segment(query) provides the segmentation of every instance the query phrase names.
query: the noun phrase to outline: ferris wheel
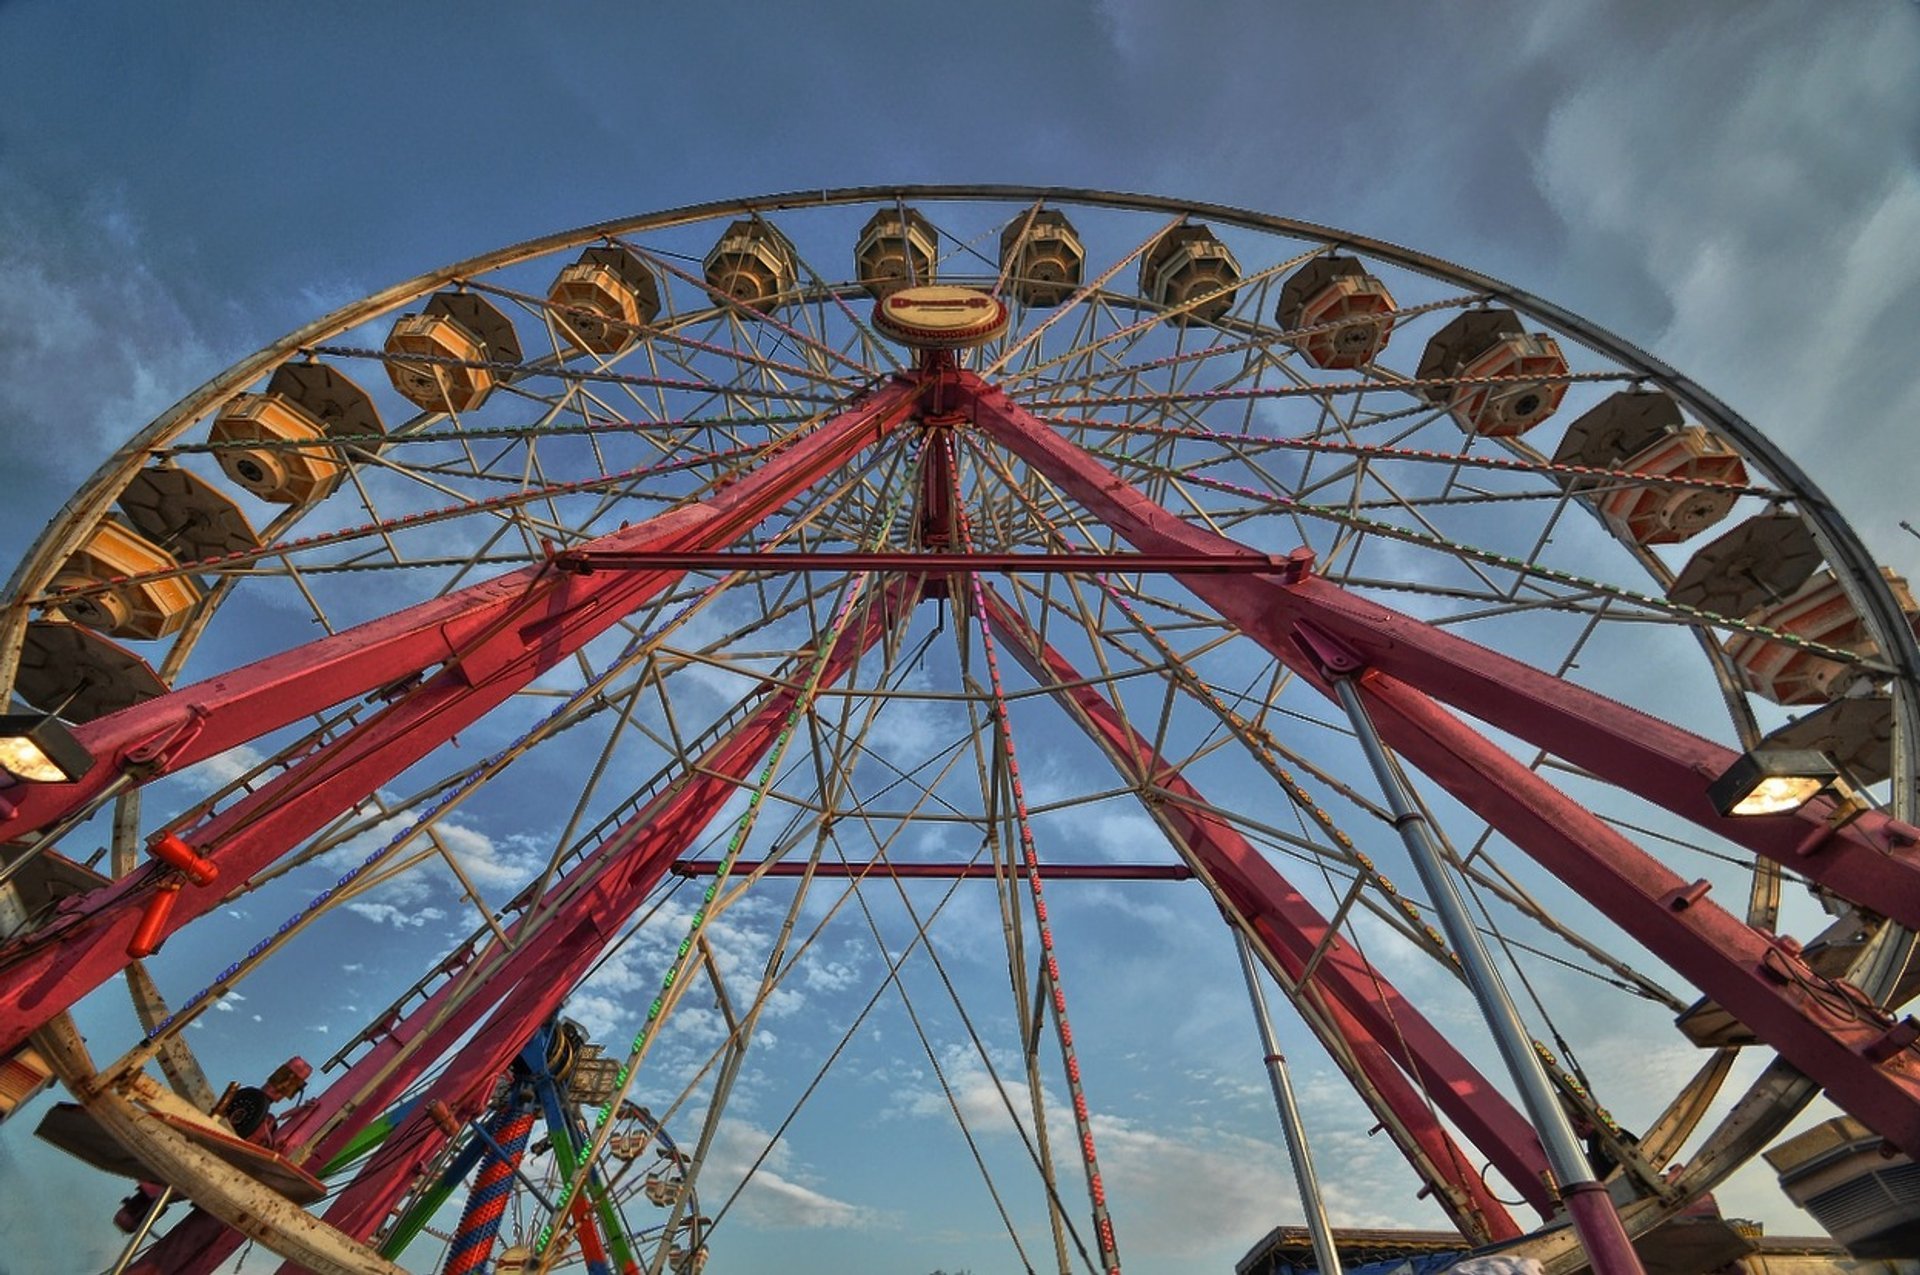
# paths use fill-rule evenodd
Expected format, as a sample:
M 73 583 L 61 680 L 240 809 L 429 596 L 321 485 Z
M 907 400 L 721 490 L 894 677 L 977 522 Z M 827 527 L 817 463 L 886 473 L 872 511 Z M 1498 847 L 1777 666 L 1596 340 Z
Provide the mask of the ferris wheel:
M 342 308 L 234 365 L 129 439 L 65 505 L 10 580 L 0 670 L 19 704 L 4 720 L 0 1017 L 8 1113 L 54 1079 L 69 1099 L 42 1120 L 49 1140 L 135 1182 L 126 1270 L 210 1272 L 251 1241 L 311 1271 L 692 1270 L 725 1257 L 734 1210 L 878 1004 L 901 1005 L 979 1192 L 936 1202 L 993 1232 L 1024 1269 L 1121 1270 L 1131 1197 L 1102 1173 L 1103 1064 L 1161 1042 L 1076 1033 L 1074 1011 L 1127 973 L 1074 947 L 1110 948 L 1114 890 L 1179 897 L 1218 960 L 1146 980 L 1175 1003 L 1137 1006 L 1143 1024 L 1172 1021 L 1195 984 L 1255 973 L 1288 1002 L 1406 1165 L 1402 1176 L 1471 1247 L 1509 1241 L 1561 1272 L 1595 1260 L 1582 1206 L 1648 1236 L 1757 1159 L 1822 1094 L 1894 1149 L 1920 1156 L 1920 1099 L 1906 969 L 1920 913 L 1915 602 L 1794 464 L 1759 431 L 1677 372 L 1556 306 L 1434 257 L 1313 224 L 1173 199 L 1064 189 L 930 186 L 817 191 L 704 205 L 590 226 L 450 265 Z M 750 1065 L 785 1118 L 757 1154 L 716 1171 L 716 1140 Z M 986 1146 L 954 1092 L 942 1030 L 990 1084 L 1002 1145 Z M 1594 1059 L 1602 1036 L 1698 1054 L 1675 1083 Z M 850 942 L 854 991 L 795 1022 L 780 1006 Z M 277 1008 L 239 1044 L 190 1030 L 249 997 Z M 357 1017 L 311 1065 L 299 1056 L 348 984 Z M 1473 1044 L 1490 994 L 1517 1036 Z M 947 921 L 971 901 L 970 957 L 955 961 Z

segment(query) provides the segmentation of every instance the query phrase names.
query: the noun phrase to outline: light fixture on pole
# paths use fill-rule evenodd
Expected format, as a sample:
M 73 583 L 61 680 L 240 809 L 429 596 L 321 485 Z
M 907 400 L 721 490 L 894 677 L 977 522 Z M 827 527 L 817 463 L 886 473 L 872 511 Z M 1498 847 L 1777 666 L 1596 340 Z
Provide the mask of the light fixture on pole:
M 16 782 L 37 783 L 72 783 L 84 776 L 95 765 L 95 758 L 54 715 L 35 713 L 0 714 L 0 770 Z
M 1721 816 L 1740 817 L 1793 814 L 1816 797 L 1831 790 L 1845 804 L 1852 795 L 1835 764 L 1823 753 L 1812 750 L 1780 749 L 1758 749 L 1744 754 L 1708 787 L 1708 797 Z

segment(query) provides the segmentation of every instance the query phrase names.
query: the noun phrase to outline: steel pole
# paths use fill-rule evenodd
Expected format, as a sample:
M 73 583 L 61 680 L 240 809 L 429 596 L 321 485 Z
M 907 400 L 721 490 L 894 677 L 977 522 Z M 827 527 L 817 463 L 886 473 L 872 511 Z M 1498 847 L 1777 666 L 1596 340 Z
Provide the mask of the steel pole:
M 1572 1224 L 1596 1275 L 1645 1275 L 1605 1187 L 1595 1178 L 1509 993 L 1486 948 L 1430 826 L 1385 746 L 1351 676 L 1334 676 L 1331 681 L 1394 816 L 1394 824 L 1431 899 L 1441 927 L 1461 963 L 1468 984 L 1538 1134 Z
M 149 1205 L 145 1216 L 129 1240 L 109 1275 L 123 1275 L 158 1220 L 162 1212 L 175 1196 L 175 1188 L 168 1183 Z
M 1250 942 L 1236 925 L 1234 933 L 1273 1092 L 1320 1275 L 1343 1275 L 1310 1153 L 1290 1077 L 1258 979 L 1258 971 Z

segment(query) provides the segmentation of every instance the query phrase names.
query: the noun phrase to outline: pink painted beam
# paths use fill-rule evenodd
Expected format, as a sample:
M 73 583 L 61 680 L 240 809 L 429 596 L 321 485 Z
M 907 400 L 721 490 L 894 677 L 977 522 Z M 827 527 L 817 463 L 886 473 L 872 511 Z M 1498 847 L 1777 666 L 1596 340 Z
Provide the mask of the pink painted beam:
M 219 864 L 219 882 L 183 888 L 163 934 L 171 934 L 221 902 L 233 888 L 501 703 L 522 687 L 670 586 L 679 574 L 667 571 L 583 576 L 539 568 L 520 572 L 215 678 L 102 719 L 82 739 L 105 760 L 146 738 L 157 724 L 186 719 L 205 723 L 184 750 L 156 772 L 163 773 L 390 679 L 396 670 L 446 666 L 370 720 L 183 836 L 189 845 Z M 79 899 L 49 925 L 0 948 L 0 1052 L 126 966 L 126 947 L 159 869 L 147 868 Z M 607 538 L 619 544 L 697 546 L 724 543 L 738 536 L 899 423 L 913 409 L 914 387 L 900 382 L 818 427 L 709 500 L 682 507 Z M 34 787 L 22 798 L 21 812 L 0 834 L 32 828 L 73 806 L 86 784 Z M 88 782 L 116 769 L 97 765 Z
M 1427 774 L 1732 1013 L 1789 1061 L 1817 1080 L 1849 1111 L 1906 1150 L 1920 1153 L 1920 1061 L 1896 1029 L 1850 1000 L 1848 989 L 1816 978 L 1797 957 L 1703 897 L 1659 862 L 1410 685 L 1377 671 L 1363 683 L 1386 741 L 1410 763 Z M 1355 597 L 1319 579 L 1191 576 L 1181 582 L 1309 682 L 1327 691 L 1326 677 L 1294 641 L 1301 621 L 1345 618 L 1335 635 L 1352 643 L 1360 659 L 1423 677 L 1447 666 L 1473 668 L 1495 702 L 1513 703 L 1491 686 L 1493 670 L 1506 670 L 1527 687 L 1538 716 L 1573 736 L 1591 721 L 1585 753 L 1638 729 L 1656 742 L 1652 752 L 1634 748 L 1675 789 L 1683 760 L 1661 750 L 1690 740 L 1697 755 L 1716 747 L 1658 721 Z M 1150 551 L 1236 544 L 1176 519 L 1000 393 L 983 387 L 975 394 L 975 418 L 980 427 L 1049 477 L 1130 543 Z M 1919 918 L 1920 880 L 1911 846 L 1875 844 L 1905 826 L 1872 816 L 1837 834 L 1812 858 L 1780 855 L 1823 882 L 1845 881 L 1864 905 L 1906 922 Z M 1787 824 L 1797 837 L 1808 827 L 1804 820 L 1721 820 L 1710 825 L 1769 854 L 1762 838 L 1738 836 L 1751 823 Z M 1694 771 L 1693 783 L 1704 789 L 1709 767 Z M 1500 726 L 1507 718 L 1471 710 Z
M 822 862 L 810 868 L 805 862 L 780 861 L 768 866 L 758 862 L 737 862 L 732 870 L 740 875 L 763 870 L 768 877 L 797 877 L 809 874 L 819 878 L 932 879 L 991 879 L 996 875 L 993 863 L 961 862 L 939 863 L 876 861 L 856 863 Z M 1039 866 L 1041 878 L 1052 880 L 1137 881 L 1187 880 L 1194 876 L 1192 869 L 1182 864 L 1145 864 L 1141 863 L 1079 864 L 1050 863 Z M 719 860 L 682 860 L 671 866 L 672 873 L 690 878 L 715 874 Z
M 1838 832 L 1825 836 L 1824 822 L 1833 805 L 1826 799 L 1784 816 L 1723 818 L 1707 798 L 1707 786 L 1737 760 L 1740 753 L 1440 629 L 1364 600 L 1316 576 L 1287 591 L 1286 619 L 1313 623 L 1355 651 L 1369 665 L 1683 818 L 1811 878 L 1832 891 L 1909 926 L 1920 924 L 1920 830 L 1873 812 Z
M 1337 1010 L 1347 1045 L 1369 1044 L 1419 1081 L 1427 1094 L 1545 1218 L 1556 1208 L 1540 1143 L 1526 1120 L 1393 985 L 1332 929 L 1323 915 L 1229 823 L 1207 811 L 1203 794 L 1126 722 L 1116 707 L 995 593 L 986 591 L 987 618 L 1034 680 L 1059 698 L 1126 779 L 1146 776 L 1181 799 L 1156 807 L 1184 856 L 1203 868 L 1257 933 L 1266 956 L 1294 983 L 1319 952 L 1311 986 Z M 1408 1089 L 1392 1113 L 1415 1137 L 1422 1160 L 1436 1168 L 1457 1197 L 1467 1200 L 1496 1234 L 1512 1222 L 1482 1182 L 1477 1166 L 1467 1160 L 1432 1116 L 1422 1096 Z M 1367 1080 L 1384 1092 L 1383 1075 L 1369 1071 Z
M 559 910 L 537 940 L 509 955 L 488 985 L 493 996 L 512 989 L 472 1041 L 460 1041 L 479 1013 L 464 1009 L 434 1031 L 410 1060 L 358 1102 L 361 1109 L 376 1113 L 396 1098 L 428 1065 L 458 1044 L 458 1053 L 427 1093 L 463 1119 L 479 1114 L 498 1076 L 539 1026 L 548 1020 L 665 874 L 703 832 L 737 787 L 756 772 L 804 692 L 790 682 L 776 685 L 749 719 L 689 770 L 690 782 L 657 796 L 614 834 L 618 854 Z M 398 1131 L 327 1210 L 326 1221 L 349 1234 L 368 1239 L 443 1140 L 423 1108 L 409 1125 Z M 840 636 L 821 670 L 821 686 L 839 681 L 889 630 L 904 622 L 920 592 L 917 577 L 895 578 Z M 360 1078 L 375 1074 L 413 1032 L 404 1032 L 362 1058 L 328 1090 L 350 1096 L 361 1088 Z M 302 1157 L 307 1163 L 323 1163 L 350 1139 L 352 1129 L 345 1123 Z M 331 1116 L 324 1098 L 300 1136 Z M 427 1022 L 432 1000 L 409 1016 L 409 1022 Z M 559 887 L 565 889 L 591 866 L 583 863 Z
M 371 1117 L 385 1109 L 458 1046 L 459 1054 L 432 1093 L 462 1115 L 477 1114 L 495 1080 L 538 1027 L 550 1018 L 592 962 L 745 779 L 757 771 L 799 694 L 790 677 L 767 682 L 762 705 L 689 767 L 690 783 L 658 794 L 609 837 L 607 849 L 577 864 L 555 884 L 548 897 L 561 900 L 534 942 L 515 949 L 491 940 L 464 968 L 488 971 L 480 989 L 447 1012 L 460 983 L 457 974 L 396 1022 L 315 1100 L 281 1121 L 282 1145 L 297 1162 L 312 1166 L 326 1163 Z M 404 1152 L 421 1147 L 425 1156 L 444 1142 L 436 1126 L 418 1121 L 393 1135 L 378 1160 L 360 1168 L 333 1224 L 358 1228 L 367 1239 L 425 1162 Z M 845 630 L 822 671 L 822 685 L 836 682 L 912 609 L 920 588 L 916 577 L 889 581 L 873 607 Z M 239 1234 L 197 1214 L 161 1240 L 151 1271 L 177 1275 L 205 1275 L 227 1259 L 240 1241 Z M 525 912 L 508 930 L 516 941 L 527 921 Z M 418 1045 L 395 1065 L 403 1048 L 418 1037 Z
M 1851 989 L 1814 974 L 1793 945 L 1753 928 L 1706 897 L 1705 884 L 1683 879 L 1506 752 L 1415 689 L 1383 673 L 1369 673 L 1357 682 L 1383 737 L 1403 757 L 1596 907 L 1659 958 L 1681 972 L 1795 1066 L 1820 1082 L 1831 1099 L 1909 1154 L 1920 1155 L 1920 1059 L 1901 1028 Z
M 7 793 L 17 812 L 0 820 L 0 841 L 19 839 L 81 805 L 115 777 L 118 760 L 143 745 L 173 743 L 142 783 L 194 764 L 344 701 L 394 685 L 434 665 L 454 660 L 511 616 L 518 622 L 552 622 L 571 611 L 605 606 L 606 595 L 544 564 L 517 570 L 224 673 L 73 728 L 75 737 L 103 763 L 76 784 L 18 786 Z M 910 412 L 920 388 L 909 382 L 894 382 L 771 452 L 760 468 L 714 494 L 570 550 L 705 551 L 732 542 L 792 496 L 886 435 Z M 525 635 L 529 645 L 550 634 L 537 629 Z
M 1788 866 L 1869 909 L 1920 930 L 1920 830 L 1872 812 L 1831 836 L 1822 836 L 1829 803 L 1817 802 L 1797 814 L 1767 818 L 1722 818 L 1706 799 L 1706 787 L 1739 756 L 1734 751 L 1445 631 L 1377 605 L 1311 574 L 1292 580 L 1182 576 L 1181 580 L 1287 663 L 1303 666 L 1289 635 L 1297 622 L 1308 620 L 1340 638 L 1367 663 L 1745 847 Z M 1180 519 L 1154 504 L 1081 449 L 995 388 L 962 373 L 972 412 L 981 430 L 1050 478 L 1141 552 L 1247 554 L 1248 547 Z M 1806 854 L 1809 838 L 1819 839 L 1819 848 Z
M 1523 1232 L 1504 1203 L 1490 1192 L 1479 1167 L 1434 1115 L 1427 1096 L 1403 1072 L 1387 1049 L 1372 1037 L 1361 1020 L 1339 1002 L 1325 995 L 1317 983 L 1310 983 L 1305 994 L 1325 1026 L 1303 1014 L 1303 1020 L 1327 1048 L 1331 1058 L 1379 1120 L 1379 1124 L 1462 1235 L 1479 1244 L 1518 1238 Z M 1265 949 L 1270 936 L 1257 933 L 1259 945 Z M 1266 958 L 1281 960 L 1267 948 Z M 1281 966 L 1294 974 L 1297 967 Z
M 1284 561 L 1269 555 L 1245 551 L 1233 555 L 1076 552 L 1038 553 L 997 553 L 869 551 L 769 552 L 636 551 L 610 549 L 571 551 L 555 559 L 559 568 L 585 574 L 600 570 L 673 569 L 780 573 L 814 571 L 841 573 L 853 571 L 993 572 L 1038 574 L 1175 573 L 1271 573 L 1284 567 Z

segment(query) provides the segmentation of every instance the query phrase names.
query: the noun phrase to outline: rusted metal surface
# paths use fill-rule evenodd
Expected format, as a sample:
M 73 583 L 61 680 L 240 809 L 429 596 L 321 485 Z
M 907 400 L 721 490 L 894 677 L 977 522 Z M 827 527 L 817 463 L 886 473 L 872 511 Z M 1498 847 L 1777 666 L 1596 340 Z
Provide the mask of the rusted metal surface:
M 142 1105 L 163 1109 L 181 1102 L 144 1075 L 131 1076 L 124 1091 L 96 1086 L 92 1062 L 72 1022 L 63 1015 L 43 1025 L 34 1040 L 59 1077 L 97 1122 L 144 1162 L 161 1172 L 166 1183 L 234 1230 L 317 1275 L 405 1275 L 404 1270 L 332 1228 L 142 1111 Z

